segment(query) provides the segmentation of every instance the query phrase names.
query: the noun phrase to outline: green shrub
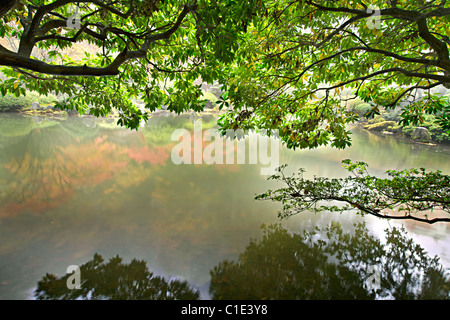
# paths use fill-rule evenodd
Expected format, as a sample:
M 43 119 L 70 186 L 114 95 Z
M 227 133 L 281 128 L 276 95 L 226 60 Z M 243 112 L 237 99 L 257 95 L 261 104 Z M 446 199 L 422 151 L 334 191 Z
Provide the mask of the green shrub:
M 373 118 L 368 120 L 368 124 L 374 124 L 381 123 L 386 121 L 382 116 L 378 115 L 377 115 Z
M 56 103 L 58 100 L 56 96 L 52 94 L 48 94 L 47 96 L 41 95 L 35 92 L 27 92 L 26 96 L 15 97 L 12 95 L 0 96 L 0 111 L 10 111 L 25 108 L 30 108 L 33 102 L 37 102 L 41 105 L 45 105 L 52 104 Z
M 353 111 L 357 113 L 359 116 L 363 116 L 373 107 L 370 104 L 366 103 L 360 103 L 362 104 L 355 105 L 353 109 Z
M 416 127 L 422 127 L 426 128 L 429 132 L 433 141 L 440 142 L 450 142 L 450 135 L 446 134 L 442 127 L 437 124 L 435 120 L 436 120 L 435 116 L 431 115 L 425 115 L 424 120 L 421 124 L 417 126 L 413 126 L 411 125 L 402 127 L 402 133 L 410 138 Z
M 27 107 L 27 101 L 22 96 L 17 98 L 11 95 L 7 95 L 5 96 L 0 96 L 0 111 L 11 111 L 18 110 L 22 108 Z

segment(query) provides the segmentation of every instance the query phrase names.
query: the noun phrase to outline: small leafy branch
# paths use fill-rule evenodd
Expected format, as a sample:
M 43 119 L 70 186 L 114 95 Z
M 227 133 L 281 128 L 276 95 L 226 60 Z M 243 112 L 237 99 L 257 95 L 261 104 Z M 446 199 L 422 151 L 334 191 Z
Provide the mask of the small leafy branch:
M 342 161 L 343 165 L 351 174 L 345 178 L 333 178 L 315 177 L 311 180 L 303 178 L 304 168 L 300 169 L 298 173 L 291 176 L 286 176 L 284 170 L 287 165 L 283 165 L 277 169 L 277 173 L 268 178 L 282 182 L 287 186 L 276 190 L 270 190 L 263 194 L 257 195 L 254 199 L 261 200 L 269 200 L 281 202 L 283 206 L 279 214 L 279 218 L 285 218 L 306 211 L 320 212 L 325 211 L 340 213 L 357 209 L 362 214 L 370 214 L 380 218 L 393 219 L 408 219 L 431 224 L 438 222 L 450 222 L 450 176 L 444 174 L 440 171 L 428 172 L 423 168 L 397 171 L 393 170 L 386 170 L 387 178 L 374 177 L 367 172 L 368 165 L 363 162 L 353 162 L 347 159 Z

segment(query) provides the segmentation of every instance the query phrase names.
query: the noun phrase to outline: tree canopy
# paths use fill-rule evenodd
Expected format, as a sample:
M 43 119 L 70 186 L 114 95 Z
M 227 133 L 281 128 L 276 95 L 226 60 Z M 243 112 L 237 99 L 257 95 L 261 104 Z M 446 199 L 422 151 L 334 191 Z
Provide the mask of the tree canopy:
M 18 1 L 18 5 L 3 16 L 0 31 L 0 37 L 8 39 L 18 39 L 16 49 L 0 45 L 0 65 L 5 66 L 1 70 L 7 78 L 1 89 L 1 93 L 25 94 L 28 89 L 45 95 L 50 92 L 67 94 L 67 100 L 61 108 L 77 109 L 81 113 L 89 112 L 95 116 L 108 115 L 115 108 L 121 113 L 119 124 L 135 129 L 141 120 L 148 117 L 147 111 L 153 111 L 165 105 L 168 110 L 179 113 L 186 110 L 200 111 L 206 102 L 201 100 L 201 92 L 196 80 L 211 82 L 222 77 L 220 64 L 230 62 L 237 47 L 237 41 L 255 5 L 255 1 L 247 1 L 237 4 L 232 1 L 195 1 L 191 2 L 147 0 L 102 1 L 38 0 L 34 1 Z M 67 54 L 67 50 L 86 43 L 94 47 L 94 52 L 84 52 L 85 56 L 77 60 Z M 132 98 L 140 98 L 145 104 L 145 111 L 132 104 Z M 78 28 L 70 25 L 77 16 Z
M 177 113 L 189 110 L 200 111 L 203 107 L 198 81 L 220 83 L 223 93 L 219 107 L 230 107 L 219 122 L 223 129 L 277 129 L 281 138 L 289 147 L 311 148 L 330 143 L 333 147 L 344 148 L 352 143 L 346 124 L 356 121 L 356 115 L 346 109 L 346 101 L 358 97 L 373 105 L 366 116 L 376 115 L 381 107 L 391 108 L 406 100 L 403 116 L 403 123 L 421 123 L 424 113 L 435 113 L 440 126 L 450 130 L 448 107 L 440 96 L 432 94 L 430 90 L 440 86 L 450 87 L 450 71 L 448 18 L 450 14 L 449 2 L 444 0 L 370 1 L 287 0 L 215 1 L 200 0 L 194 1 L 122 0 L 114 1 L 22 0 L 12 9 L 3 15 L 0 36 L 19 40 L 16 50 L 0 46 L 0 65 L 7 66 L 0 69 L 7 77 L 1 90 L 2 94 L 10 93 L 25 94 L 26 90 L 34 90 L 44 94 L 51 92 L 68 94 L 65 107 L 99 116 L 109 114 L 114 107 L 122 113 L 118 123 L 135 129 L 142 119 L 147 119 L 147 113 L 163 106 Z M 97 50 L 76 61 L 63 51 L 82 42 L 92 44 Z M 77 11 L 79 15 L 79 28 L 71 28 L 70 23 Z M 143 99 L 145 109 L 136 107 L 131 98 Z M 39 58 L 33 55 L 33 49 L 45 50 L 44 56 Z
M 404 123 L 421 123 L 423 113 L 440 113 L 445 107 L 439 96 L 432 95 L 429 90 L 440 85 L 450 87 L 449 40 L 448 18 L 450 14 L 449 1 L 289 1 L 282 1 L 265 1 L 258 20 L 252 26 L 241 43 L 237 54 L 238 62 L 232 66 L 225 87 L 229 93 L 228 98 L 234 107 L 221 121 L 225 128 L 242 127 L 259 127 L 279 129 L 281 138 L 291 147 L 309 148 L 330 143 L 333 147 L 342 148 L 350 145 L 351 139 L 346 124 L 355 122 L 355 114 L 346 109 L 346 102 L 357 97 L 373 105 L 366 116 L 378 114 L 380 107 L 391 108 L 402 102 L 408 101 L 403 117 Z M 440 124 L 449 130 L 448 108 L 439 118 Z M 419 91 L 426 96 L 419 100 Z

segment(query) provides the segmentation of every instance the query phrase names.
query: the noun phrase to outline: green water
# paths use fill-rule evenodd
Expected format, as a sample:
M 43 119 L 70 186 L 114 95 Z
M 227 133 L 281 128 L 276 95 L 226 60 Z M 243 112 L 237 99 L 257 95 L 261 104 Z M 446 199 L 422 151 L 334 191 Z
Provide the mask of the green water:
M 72 117 L 65 119 L 35 118 L 9 114 L 0 114 L 0 299 L 32 299 L 35 285 L 47 273 L 63 275 L 69 265 L 82 265 L 98 253 L 107 258 L 118 255 L 128 261 L 134 258 L 145 260 L 149 268 L 157 274 L 186 280 L 201 291 L 203 298 L 207 299 L 211 268 L 225 259 L 235 259 L 246 248 L 251 238 L 261 238 L 261 225 L 279 222 L 276 214 L 280 204 L 254 201 L 254 196 L 274 186 L 261 172 L 262 164 L 231 164 L 215 165 L 173 164 L 170 153 L 177 142 L 171 140 L 171 133 L 178 128 L 192 129 L 193 125 L 188 117 L 156 116 L 136 132 L 116 127 L 110 120 Z M 385 170 L 421 167 L 450 174 L 450 147 L 413 144 L 390 137 L 378 136 L 358 131 L 353 134 L 353 146 L 344 151 L 328 148 L 294 151 L 280 147 L 279 162 L 288 164 L 288 171 L 305 168 L 307 177 L 314 175 L 340 177 L 346 174 L 340 163 L 345 158 L 367 162 L 372 173 L 382 175 Z M 296 232 L 316 226 L 324 226 L 337 219 L 345 226 L 351 226 L 353 222 L 366 221 L 370 230 L 381 236 L 384 229 L 402 223 L 383 221 L 369 217 L 362 218 L 352 213 L 339 215 L 309 213 L 296 216 L 281 223 L 291 231 Z M 426 225 L 403 223 L 411 236 L 433 255 L 439 255 L 443 264 L 450 267 L 450 229 L 446 224 Z M 203 129 L 210 128 L 214 123 L 213 116 L 203 116 Z

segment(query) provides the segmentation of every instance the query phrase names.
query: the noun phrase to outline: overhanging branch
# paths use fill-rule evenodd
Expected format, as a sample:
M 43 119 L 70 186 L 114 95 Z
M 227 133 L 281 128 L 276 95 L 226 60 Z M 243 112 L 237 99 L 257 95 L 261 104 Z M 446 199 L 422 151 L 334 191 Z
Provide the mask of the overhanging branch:
M 60 5 L 72 2 L 68 0 L 60 0 L 38 9 L 29 28 L 28 33 L 21 40 L 22 52 L 20 48 L 18 53 L 14 53 L 5 49 L 0 48 L 0 65 L 31 70 L 37 72 L 52 75 L 75 76 L 101 76 L 116 75 L 120 73 L 119 68 L 126 61 L 132 59 L 145 58 L 151 44 L 157 41 L 170 38 L 178 29 L 187 15 L 191 12 L 197 10 L 197 5 L 185 5 L 179 15 L 177 19 L 172 25 L 167 25 L 168 29 L 159 33 L 147 35 L 143 43 L 139 49 L 129 51 L 126 47 L 107 67 L 91 67 L 86 65 L 80 66 L 54 65 L 30 58 L 28 54 L 23 54 L 24 48 L 25 39 L 30 36 L 30 31 L 38 22 L 44 13 L 53 10 L 57 3 Z M 36 41 L 48 39 L 57 39 L 71 41 L 76 41 L 79 36 L 84 32 L 94 33 L 94 36 L 98 39 L 103 39 L 102 36 L 88 29 L 88 24 L 84 24 L 82 28 L 71 38 L 63 37 L 56 35 L 51 35 L 32 38 L 32 45 L 29 44 L 25 45 L 30 50 Z M 51 28 L 64 22 L 63 20 L 54 20 L 54 22 L 49 22 L 44 29 Z M 110 31 L 116 34 L 131 34 L 116 28 L 109 28 Z M 82 2 L 92 2 L 97 3 L 97 1 L 79 1 Z

